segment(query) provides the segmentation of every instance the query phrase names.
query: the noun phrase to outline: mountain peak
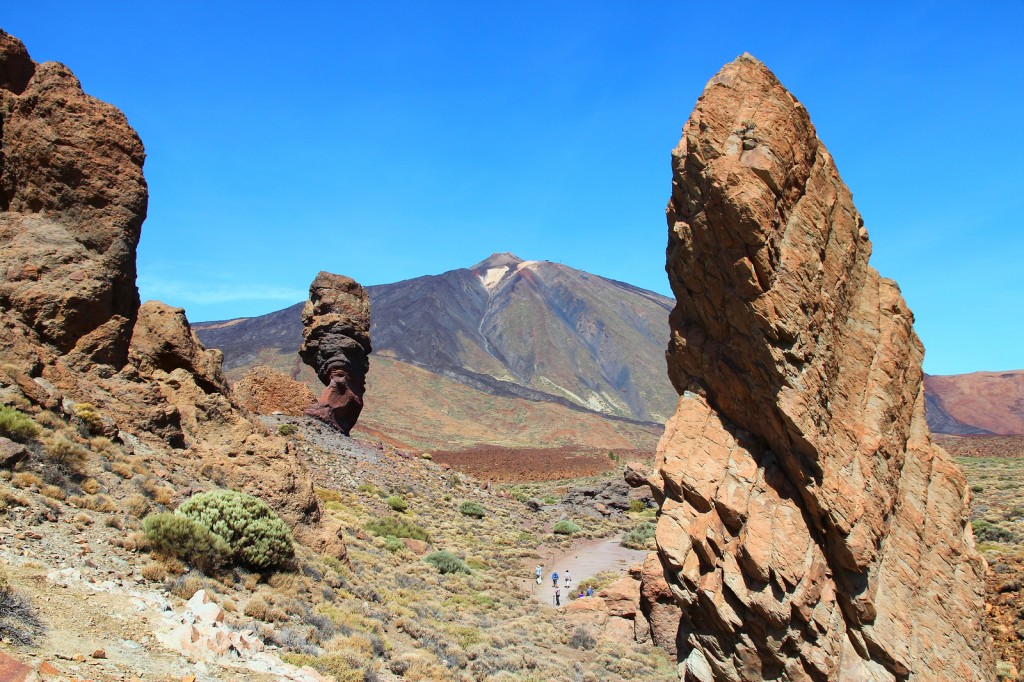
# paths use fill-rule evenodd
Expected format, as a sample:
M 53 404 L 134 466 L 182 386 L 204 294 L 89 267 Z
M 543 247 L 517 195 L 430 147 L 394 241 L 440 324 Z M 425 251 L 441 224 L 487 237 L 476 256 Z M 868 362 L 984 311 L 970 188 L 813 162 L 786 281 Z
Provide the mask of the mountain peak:
M 523 259 L 509 252 L 504 252 L 498 253 L 496 252 L 484 260 L 470 267 L 470 270 L 476 271 L 487 270 L 502 267 L 514 267 L 523 262 Z

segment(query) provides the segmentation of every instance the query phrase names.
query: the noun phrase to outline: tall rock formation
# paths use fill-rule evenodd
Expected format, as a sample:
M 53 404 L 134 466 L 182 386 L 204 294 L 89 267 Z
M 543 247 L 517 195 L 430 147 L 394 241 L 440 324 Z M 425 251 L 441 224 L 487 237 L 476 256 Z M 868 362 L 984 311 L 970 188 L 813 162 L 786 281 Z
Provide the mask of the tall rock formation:
M 127 361 L 127 346 L 139 301 L 136 285 L 136 249 L 147 208 L 148 194 L 142 168 L 145 155 L 142 142 L 119 110 L 82 92 L 79 81 L 66 66 L 55 62 L 35 64 L 20 41 L 0 30 L 0 298 L 0 305 L 64 355 L 74 351 L 85 359 L 119 367 Z
M 355 424 L 362 409 L 366 375 L 369 369 L 370 339 L 370 302 L 365 290 L 351 278 L 321 271 L 310 285 L 310 297 L 302 310 L 303 340 L 299 353 L 304 362 L 312 367 L 325 387 L 317 404 L 308 408 L 305 413 L 329 424 L 347 435 Z
M 669 232 L 667 271 L 678 302 L 670 318 L 669 374 L 681 397 L 660 444 L 653 481 L 663 506 L 656 533 L 663 576 L 682 611 L 675 638 L 686 680 L 862 680 L 987 679 L 982 628 L 984 562 L 975 551 L 968 519 L 968 489 L 961 471 L 942 450 L 932 445 L 925 421 L 921 366 L 923 349 L 897 285 L 867 265 L 872 245 L 850 195 L 803 107 L 761 63 L 746 54 L 723 68 L 706 86 L 673 154 L 673 190 L 667 213 Z
M 136 284 L 136 250 L 147 206 L 147 188 L 142 169 L 145 154 L 140 139 L 119 110 L 82 92 L 78 81 L 66 66 L 53 62 L 35 64 L 21 42 L 0 30 L 0 366 L 27 411 L 51 410 L 53 419 L 61 419 L 68 403 L 89 402 L 102 417 L 104 434 L 180 473 L 182 478 L 201 486 L 222 485 L 261 496 L 293 527 L 296 537 L 318 550 L 342 559 L 346 554 L 336 522 L 322 518 L 310 478 L 286 440 L 269 434 L 234 404 L 221 370 L 222 352 L 205 349 L 192 332 L 183 310 L 152 301 L 140 306 Z

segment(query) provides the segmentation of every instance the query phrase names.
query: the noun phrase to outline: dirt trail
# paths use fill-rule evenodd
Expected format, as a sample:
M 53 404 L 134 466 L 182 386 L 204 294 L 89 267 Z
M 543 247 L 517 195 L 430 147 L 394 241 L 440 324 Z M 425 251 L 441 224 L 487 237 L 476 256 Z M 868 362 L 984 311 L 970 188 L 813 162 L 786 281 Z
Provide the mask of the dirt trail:
M 567 550 L 558 550 L 542 553 L 542 583 L 538 586 L 533 580 L 523 579 L 524 590 L 537 601 L 553 607 L 553 589 L 550 574 L 556 570 L 559 574 L 559 585 L 562 589 L 562 603 L 569 601 L 564 578 L 566 570 L 571 573 L 573 589 L 583 580 L 605 571 L 615 571 L 624 574 L 629 566 L 642 561 L 648 552 L 625 548 L 619 544 L 620 537 L 604 538 L 584 540 L 574 545 Z M 536 563 L 526 569 L 532 572 Z

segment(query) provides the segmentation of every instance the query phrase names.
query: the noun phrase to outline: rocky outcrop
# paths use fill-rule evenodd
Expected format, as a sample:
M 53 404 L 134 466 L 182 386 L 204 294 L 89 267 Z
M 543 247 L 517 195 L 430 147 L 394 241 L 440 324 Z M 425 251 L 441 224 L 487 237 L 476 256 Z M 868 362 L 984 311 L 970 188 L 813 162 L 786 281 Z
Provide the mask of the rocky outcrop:
M 245 409 L 258 414 L 269 414 L 277 412 L 293 416 L 299 416 L 316 401 L 316 397 L 307 385 L 293 379 L 285 373 L 263 365 L 259 365 L 250 369 L 232 388 L 236 402 Z
M 19 40 L 0 31 L 0 242 L 0 305 L 62 354 L 75 351 L 86 360 L 121 367 L 126 362 L 128 341 L 139 303 L 136 285 L 136 249 L 149 198 L 142 168 L 145 155 L 141 141 L 120 110 L 85 94 L 72 72 L 60 63 L 35 64 Z
M 100 418 L 101 433 L 199 487 L 221 485 L 245 491 L 266 500 L 293 528 L 296 537 L 317 550 L 343 559 L 346 555 L 337 524 L 322 518 L 311 480 L 286 439 L 270 435 L 262 424 L 252 421 L 232 401 L 221 370 L 221 352 L 202 348 L 182 310 L 155 301 L 139 306 L 135 256 L 147 200 L 142 144 L 120 111 L 83 93 L 71 71 L 57 63 L 34 64 L 20 41 L 0 31 L 0 367 L 0 394 L 30 411 L 50 410 L 70 419 L 75 403 L 89 403 Z
M 759 61 L 745 55 L 723 68 L 705 88 L 673 154 L 673 188 L 668 210 L 669 239 L 667 271 L 678 302 L 671 316 L 669 374 L 681 398 L 658 449 L 655 480 L 662 507 L 656 535 L 661 576 L 682 612 L 676 624 L 653 617 L 657 640 L 677 639 L 686 680 L 834 679 L 849 680 L 988 679 L 982 630 L 984 562 L 975 551 L 967 514 L 968 488 L 956 463 L 931 443 L 925 420 L 921 365 L 923 350 L 898 287 L 867 265 L 871 247 L 865 228 L 827 150 L 818 139 L 805 109 Z M 645 611 L 663 599 L 649 582 L 640 590 Z
M 307 409 L 305 413 L 335 427 L 347 436 L 355 424 L 362 409 L 366 375 L 369 369 L 370 339 L 370 302 L 365 290 L 351 278 L 326 272 L 319 272 L 310 287 L 310 298 L 302 310 L 303 332 L 303 343 L 299 351 L 302 360 L 316 371 L 318 378 L 326 387 L 316 404 Z

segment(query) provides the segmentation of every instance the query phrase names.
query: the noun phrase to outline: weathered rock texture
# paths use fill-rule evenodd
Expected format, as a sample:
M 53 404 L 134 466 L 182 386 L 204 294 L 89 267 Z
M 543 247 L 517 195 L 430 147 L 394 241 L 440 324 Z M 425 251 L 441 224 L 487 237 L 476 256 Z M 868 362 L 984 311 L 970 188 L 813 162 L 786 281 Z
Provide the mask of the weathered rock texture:
M 276 412 L 294 416 L 302 415 L 306 409 L 316 402 L 316 397 L 307 385 L 278 370 L 262 365 L 257 365 L 249 370 L 232 388 L 237 403 L 245 409 L 260 414 L 270 414 Z
M 304 340 L 299 352 L 303 361 L 314 369 L 321 382 L 326 386 L 317 404 L 307 409 L 305 413 L 332 425 L 347 435 L 355 424 L 362 409 L 366 375 L 369 369 L 370 339 L 370 301 L 363 287 L 349 277 L 320 271 L 310 286 L 310 297 L 302 311 L 303 333 Z
M 668 208 L 669 241 L 667 269 L 678 303 L 672 314 L 668 370 L 681 399 L 659 446 L 654 486 L 663 507 L 656 534 L 665 583 L 682 609 L 676 632 L 657 632 L 655 640 L 675 640 L 687 680 L 861 680 L 987 679 L 982 629 L 984 561 L 975 553 L 967 513 L 968 492 L 962 472 L 942 450 L 932 445 L 925 422 L 921 364 L 924 350 L 912 328 L 913 318 L 896 285 L 867 265 L 872 245 L 850 195 L 803 108 L 766 67 L 746 54 L 722 69 L 705 88 L 673 154 L 673 192 Z M 641 589 L 645 609 L 657 629 L 664 628 L 664 591 L 652 584 Z
M 127 342 L 139 302 L 135 281 L 135 255 L 149 195 L 142 170 L 145 155 L 142 143 L 120 110 L 85 94 L 70 69 L 58 63 L 35 64 L 19 40 L 0 30 L 0 305 L 63 354 L 76 349 L 90 359 L 121 367 L 127 359 Z
M 143 145 L 120 111 L 83 93 L 75 76 L 60 63 L 34 64 L 20 41 L 0 31 L 0 367 L 0 394 L 32 412 L 47 409 L 66 419 L 75 402 L 90 402 L 102 417 L 104 434 L 149 459 L 159 461 L 167 474 L 205 488 L 215 484 L 245 490 L 266 500 L 294 529 L 297 538 L 341 559 L 346 554 L 335 523 L 321 519 L 311 480 L 287 440 L 271 435 L 233 403 L 221 370 L 221 351 L 204 349 L 192 332 L 183 310 L 154 301 L 140 306 L 136 285 L 136 249 L 147 206 Z

